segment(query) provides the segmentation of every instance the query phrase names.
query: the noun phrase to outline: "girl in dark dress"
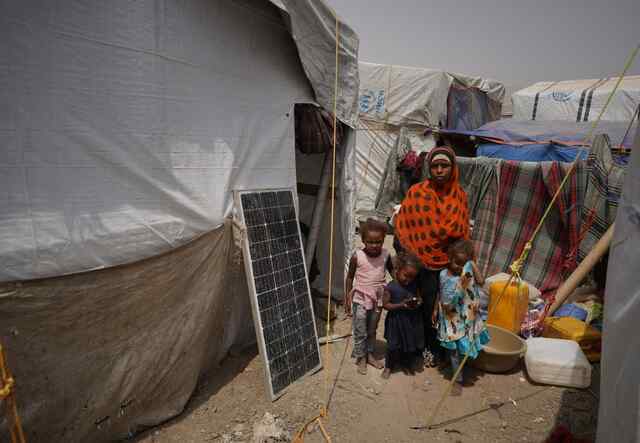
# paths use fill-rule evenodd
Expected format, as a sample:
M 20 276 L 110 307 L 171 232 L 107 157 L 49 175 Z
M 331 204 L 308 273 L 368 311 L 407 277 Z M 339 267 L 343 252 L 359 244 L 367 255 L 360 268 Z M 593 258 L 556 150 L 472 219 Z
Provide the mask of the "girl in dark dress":
M 400 366 L 405 373 L 413 375 L 414 371 L 413 366 L 417 364 L 425 345 L 423 318 L 420 308 L 422 301 L 416 283 L 416 279 L 421 267 L 420 260 L 407 254 L 401 254 L 396 257 L 395 279 L 385 287 L 383 298 L 383 307 L 388 311 L 385 321 L 385 329 L 384 336 L 387 342 L 387 349 L 385 361 L 385 368 L 381 375 L 385 379 L 389 377 L 393 369 Z

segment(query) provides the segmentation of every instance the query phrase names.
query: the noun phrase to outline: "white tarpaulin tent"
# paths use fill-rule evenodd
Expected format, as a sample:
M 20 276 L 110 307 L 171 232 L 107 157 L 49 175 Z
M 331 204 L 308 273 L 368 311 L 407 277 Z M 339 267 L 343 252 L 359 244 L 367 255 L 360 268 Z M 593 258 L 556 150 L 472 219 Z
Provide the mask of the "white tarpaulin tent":
M 621 198 L 617 212 L 615 231 L 611 247 L 608 269 L 604 311 L 602 368 L 597 439 L 598 443 L 621 442 L 640 442 L 640 356 L 637 352 L 640 348 L 640 337 L 637 326 L 640 315 L 640 286 L 638 256 L 640 249 L 640 131 L 638 129 L 630 162 L 626 174 Z
M 615 85 L 619 77 L 608 77 L 610 78 L 546 82 L 539 82 L 518 91 L 512 95 L 513 110 L 513 118 L 517 120 L 550 120 L 593 121 L 597 118 Z M 626 76 L 603 115 L 601 120 L 610 121 L 630 121 L 640 103 L 640 76 Z
M 1 15 L 0 38 L 4 45 L 0 54 L 0 196 L 0 281 L 47 277 L 112 266 L 148 257 L 174 248 L 219 225 L 232 209 L 231 190 L 296 185 L 295 157 L 293 151 L 293 103 L 315 101 L 310 85 L 320 94 L 319 103 L 333 109 L 327 90 L 333 85 L 334 36 L 331 12 L 318 1 L 291 2 L 292 32 L 301 32 L 297 50 L 285 25 L 274 7 L 257 0 L 228 5 L 224 1 L 171 3 L 158 10 L 156 0 L 147 0 L 126 6 L 106 4 L 86 9 L 74 1 L 60 8 L 28 2 L 6 2 Z M 357 88 L 356 38 L 346 25 L 342 32 L 341 101 L 338 114 L 346 123 L 354 124 Z
M 0 335 L 18 385 L 20 413 L 30 441 L 110 441 L 172 417 L 182 410 L 201 374 L 217 365 L 232 345 L 253 341 L 246 282 L 230 222 L 234 190 L 295 187 L 297 182 L 317 183 L 317 177 L 301 177 L 294 150 L 294 103 L 314 103 L 332 110 L 335 54 L 335 17 L 323 0 L 285 0 L 281 2 L 213 0 L 112 2 L 44 2 L 32 0 L 0 3 Z M 340 27 L 340 92 L 337 115 L 345 124 L 355 125 L 358 87 L 356 34 L 343 22 Z M 340 151 L 340 223 L 350 227 L 354 136 L 349 133 Z M 310 209 L 301 206 L 303 220 Z
M 504 86 L 497 81 L 431 69 L 359 62 L 360 79 L 359 108 L 360 121 L 358 125 L 356 145 L 356 199 L 356 217 L 363 217 L 372 211 L 389 153 L 398 135 L 399 127 L 406 126 L 412 149 L 420 152 L 430 150 L 434 143 L 433 137 L 423 135 L 427 128 L 458 122 L 463 118 L 474 129 L 492 119 L 500 118 L 500 108 L 504 95 Z M 467 93 L 463 115 L 454 116 L 448 111 L 454 108 L 450 92 L 455 88 L 478 93 L 483 99 L 480 104 L 473 95 Z

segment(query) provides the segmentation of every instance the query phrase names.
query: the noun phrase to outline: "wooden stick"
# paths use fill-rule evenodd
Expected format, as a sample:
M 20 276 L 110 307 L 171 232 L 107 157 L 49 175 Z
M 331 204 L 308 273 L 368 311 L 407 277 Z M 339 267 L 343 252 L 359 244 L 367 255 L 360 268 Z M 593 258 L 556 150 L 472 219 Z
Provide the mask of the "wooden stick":
M 583 280 L 609 248 L 613 235 L 615 223 L 613 223 L 588 254 L 564 283 L 560 287 L 556 293 L 555 300 L 550 309 L 548 315 L 551 316 L 566 300 Z
M 439 410 L 442 404 L 446 398 L 449 394 L 458 376 L 463 369 L 468 359 L 468 352 L 464 357 L 462 361 L 453 375 L 448 385 L 435 408 L 432 413 L 427 422 L 427 429 L 431 429 L 434 421 Z
M 349 333 L 348 334 L 340 335 L 335 334 L 328 337 L 320 337 L 318 340 L 319 344 L 322 345 L 327 343 L 331 343 L 342 340 L 351 336 L 353 334 Z

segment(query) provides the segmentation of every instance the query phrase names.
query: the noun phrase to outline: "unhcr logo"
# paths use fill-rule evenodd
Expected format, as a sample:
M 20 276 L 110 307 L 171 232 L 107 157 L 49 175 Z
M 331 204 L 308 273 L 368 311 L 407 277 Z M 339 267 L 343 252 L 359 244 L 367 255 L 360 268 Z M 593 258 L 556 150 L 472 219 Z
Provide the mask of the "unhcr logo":
M 382 89 L 376 91 L 368 89 L 361 90 L 359 101 L 359 109 L 361 113 L 374 113 L 380 115 L 384 115 L 385 103 L 385 91 Z
M 564 102 L 569 101 L 572 97 L 573 94 L 570 92 L 563 92 L 557 91 L 552 93 L 552 97 L 554 101 L 559 102 Z

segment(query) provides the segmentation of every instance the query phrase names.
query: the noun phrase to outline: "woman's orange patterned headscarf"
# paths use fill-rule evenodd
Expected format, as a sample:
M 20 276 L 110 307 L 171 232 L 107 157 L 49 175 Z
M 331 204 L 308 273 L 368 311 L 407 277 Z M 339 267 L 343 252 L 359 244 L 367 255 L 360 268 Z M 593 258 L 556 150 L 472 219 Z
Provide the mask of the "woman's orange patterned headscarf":
M 428 179 L 411 187 L 408 191 L 401 205 L 401 209 L 395 219 L 395 232 L 402 246 L 407 250 L 420 258 L 423 263 L 429 268 L 438 269 L 445 267 L 448 263 L 447 248 L 450 243 L 460 238 L 469 239 L 469 214 L 466 194 L 459 183 L 459 174 L 455 154 L 451 148 L 442 146 L 432 149 L 427 159 L 428 166 L 436 155 L 445 154 L 451 161 L 452 167 L 451 176 L 448 182 L 439 187 Z

